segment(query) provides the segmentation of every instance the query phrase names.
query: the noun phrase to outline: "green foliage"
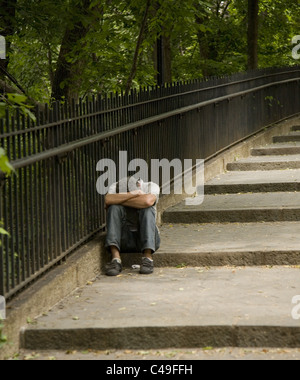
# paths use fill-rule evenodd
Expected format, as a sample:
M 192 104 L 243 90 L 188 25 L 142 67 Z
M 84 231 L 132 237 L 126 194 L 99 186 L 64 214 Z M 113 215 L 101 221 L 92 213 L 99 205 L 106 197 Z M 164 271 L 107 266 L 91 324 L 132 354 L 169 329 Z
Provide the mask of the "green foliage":
M 0 171 L 8 175 L 10 175 L 14 170 L 12 166 L 11 166 L 3 148 L 0 148 Z
M 4 324 L 3 326 L 1 319 L 0 322 L 0 349 L 4 347 L 3 346 L 7 343 L 7 338 L 4 334 L 3 332 Z
M 31 97 L 41 102 L 49 102 L 57 65 L 66 28 L 73 30 L 80 21 L 89 31 L 73 43 L 71 51 L 65 57 L 67 63 L 74 64 L 72 80 L 74 86 L 79 84 L 79 96 L 124 90 L 131 70 L 137 41 L 147 0 L 89 0 L 89 11 L 84 13 L 80 12 L 80 4 L 88 0 L 18 0 L 14 22 L 15 31 L 7 40 L 12 43 L 8 54 L 10 59 L 9 70 L 19 81 Z M 172 71 L 172 80 L 176 81 L 199 78 L 208 75 L 222 75 L 245 70 L 247 63 L 247 0 L 151 0 L 145 35 L 139 52 L 138 67 L 133 83 L 133 87 L 144 86 L 152 86 L 156 84 L 155 53 L 155 43 L 158 36 L 162 35 L 169 39 Z M 299 33 L 300 8 L 295 0 L 260 0 L 259 29 L 259 67 L 277 66 L 297 63 L 291 57 L 291 38 Z M 67 82 L 61 81 L 61 88 L 65 87 Z M 75 67 L 78 62 L 82 63 Z
M 3 148 L 0 148 L 0 173 L 2 172 L 6 174 L 6 175 L 10 175 L 14 170 L 12 166 L 11 166 Z M 0 235 L 4 235 L 9 236 L 9 234 L 3 227 L 3 223 L 4 222 L 0 221 Z M 0 348 L 1 346 L 1 335 L 0 337 Z M 0 247 L 1 245 L 1 239 L 0 241 Z M 0 332 L 1 334 L 1 329 Z
M 291 41 L 293 36 L 299 34 L 298 22 L 300 15 L 298 2 L 291 0 L 281 1 L 283 0 L 260 0 L 260 24 L 259 47 L 259 59 L 261 67 L 277 66 L 291 64 L 295 63 L 291 56 Z
M 27 97 L 19 94 L 6 94 L 5 96 L 0 94 L 0 119 L 5 117 L 7 109 L 13 112 L 18 108 L 22 112 L 26 115 L 28 115 L 31 119 L 35 120 L 35 116 L 31 112 L 28 105 L 26 105 Z M 14 168 L 9 162 L 9 160 L 3 148 L 0 146 L 0 174 L 4 172 L 4 175 L 9 176 L 14 172 Z M 3 223 L 4 222 L 0 221 L 0 235 L 4 235 L 9 236 L 9 234 L 3 227 Z M 0 348 L 1 346 L 1 339 L 2 339 L 0 334 Z M 1 240 L 0 243 L 1 246 Z M 0 332 L 1 335 L 1 329 Z
M 6 113 L 6 110 L 9 109 L 12 113 L 17 109 L 19 109 L 25 116 L 29 116 L 33 121 L 37 120 L 35 116 L 30 110 L 32 107 L 27 104 L 26 105 L 27 99 L 27 97 L 23 95 L 19 94 L 12 94 L 11 93 L 4 95 L 0 94 L 0 119 L 5 117 Z

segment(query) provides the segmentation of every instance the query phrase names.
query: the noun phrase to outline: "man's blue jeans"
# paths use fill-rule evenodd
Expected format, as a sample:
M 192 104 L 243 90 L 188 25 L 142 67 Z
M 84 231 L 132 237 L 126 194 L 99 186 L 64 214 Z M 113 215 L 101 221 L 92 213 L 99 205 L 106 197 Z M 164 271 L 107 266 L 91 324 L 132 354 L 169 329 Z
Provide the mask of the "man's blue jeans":
M 137 232 L 131 232 L 127 222 L 126 213 L 126 207 L 119 205 L 113 205 L 108 208 L 107 223 L 107 229 L 106 248 L 113 246 L 117 247 L 121 253 L 135 253 L 137 252 L 142 253 L 148 249 L 154 253 L 160 248 L 160 237 L 158 229 L 156 225 L 156 211 L 155 207 L 138 210 L 137 211 L 139 219 L 139 228 Z

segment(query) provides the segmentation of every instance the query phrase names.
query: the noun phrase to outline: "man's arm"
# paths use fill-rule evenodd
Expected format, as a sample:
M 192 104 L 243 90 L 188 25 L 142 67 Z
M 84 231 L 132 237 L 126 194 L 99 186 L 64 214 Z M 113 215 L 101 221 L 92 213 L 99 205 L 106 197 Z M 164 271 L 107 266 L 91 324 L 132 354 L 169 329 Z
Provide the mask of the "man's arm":
M 151 194 L 146 194 L 141 191 L 137 191 L 137 192 L 130 193 L 114 194 L 107 194 L 106 199 L 105 197 L 106 206 L 108 207 L 112 205 L 122 205 L 126 207 L 129 207 L 139 209 L 143 209 L 148 208 L 154 205 L 157 199 L 155 195 Z
M 151 207 L 155 204 L 156 200 L 156 196 L 152 194 L 143 194 L 139 195 L 135 198 L 133 198 L 127 201 L 123 204 L 124 206 L 139 209 L 145 209 Z
M 126 193 L 122 193 L 118 194 L 107 194 L 105 198 L 105 202 L 107 206 L 116 205 L 122 205 L 126 202 L 136 197 L 137 196 L 136 194 Z

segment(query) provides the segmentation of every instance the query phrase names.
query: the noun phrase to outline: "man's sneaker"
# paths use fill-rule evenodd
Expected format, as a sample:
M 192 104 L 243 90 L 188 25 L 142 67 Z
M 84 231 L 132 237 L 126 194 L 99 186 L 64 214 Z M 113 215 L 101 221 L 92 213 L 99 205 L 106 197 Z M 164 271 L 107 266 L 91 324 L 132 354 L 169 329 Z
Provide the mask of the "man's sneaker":
M 142 265 L 140 269 L 140 274 L 143 274 L 148 275 L 153 273 L 154 271 L 154 262 L 148 258 L 143 258 L 142 261 Z
M 118 276 L 122 271 L 122 265 L 121 260 L 117 259 L 113 259 L 110 263 L 106 265 L 106 275 L 109 276 Z

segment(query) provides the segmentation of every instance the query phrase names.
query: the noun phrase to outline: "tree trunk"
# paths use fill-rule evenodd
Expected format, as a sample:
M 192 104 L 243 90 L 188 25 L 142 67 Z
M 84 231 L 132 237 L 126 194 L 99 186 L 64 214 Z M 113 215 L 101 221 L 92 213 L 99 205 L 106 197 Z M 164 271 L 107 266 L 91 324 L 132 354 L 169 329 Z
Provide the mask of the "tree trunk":
M 128 94 L 132 86 L 132 83 L 136 75 L 138 65 L 138 61 L 140 53 L 140 49 L 143 42 L 146 25 L 148 17 L 151 0 L 147 0 L 146 8 L 143 19 L 141 25 L 139 34 L 137 42 L 131 70 L 129 77 L 127 81 L 125 92 Z
M 156 82 L 158 86 L 162 86 L 166 83 L 171 83 L 173 78 L 172 75 L 172 57 L 171 38 L 173 26 L 164 25 L 160 25 L 161 29 L 160 33 L 157 34 L 156 40 L 153 51 L 153 55 L 154 69 L 156 73 Z M 157 15 L 160 9 L 161 5 L 160 1 L 155 1 L 152 10 L 151 14 L 151 18 L 154 19 L 158 17 Z
M 258 25 L 259 19 L 259 0 L 248 0 L 248 70 L 253 70 L 258 68 L 258 41 L 259 23 Z
M 195 15 L 195 21 L 198 27 L 197 36 L 198 43 L 199 47 L 200 57 L 200 64 L 201 70 L 203 77 L 208 77 L 216 74 L 215 69 L 210 66 L 210 61 L 217 61 L 218 57 L 217 44 L 214 43 L 214 36 L 211 34 L 208 35 L 208 33 L 200 27 L 207 24 L 209 20 L 209 16 L 205 11 L 202 5 L 199 5 L 196 1 L 194 5 L 198 11 Z M 218 2 L 217 5 L 216 14 L 219 15 L 219 8 L 222 2 Z
M 157 73 L 157 85 L 160 86 L 164 85 L 164 83 L 172 83 L 172 62 L 171 41 L 171 37 L 163 34 L 157 39 L 155 48 L 154 53 L 154 68 Z
M 200 27 L 197 33 L 198 45 L 199 43 L 200 59 L 201 63 L 200 64 L 203 77 L 208 77 L 212 75 L 214 75 L 213 74 L 208 64 L 208 62 L 211 58 L 211 50 L 209 44 L 208 38 L 206 32 L 201 31 Z M 196 20 L 195 20 L 197 25 L 203 25 L 206 20 L 202 17 L 196 16 Z
M 73 99 L 78 100 L 81 83 L 81 78 L 80 74 L 84 67 L 85 63 L 83 60 L 82 56 L 76 59 L 72 54 L 74 49 L 87 34 L 89 30 L 89 25 L 83 25 L 81 20 L 75 22 L 72 28 L 67 28 L 63 38 L 55 72 L 53 77 L 52 98 L 58 101 L 64 99 L 69 101 Z M 89 0 L 82 0 L 80 4 L 80 13 L 84 15 L 88 14 L 91 1 Z M 70 63 L 69 57 L 73 57 Z
M 167 36 L 163 36 L 164 44 L 163 43 L 164 50 L 163 50 L 165 66 L 165 82 L 168 83 L 172 83 L 172 57 L 171 40 L 171 36 L 169 35 Z

